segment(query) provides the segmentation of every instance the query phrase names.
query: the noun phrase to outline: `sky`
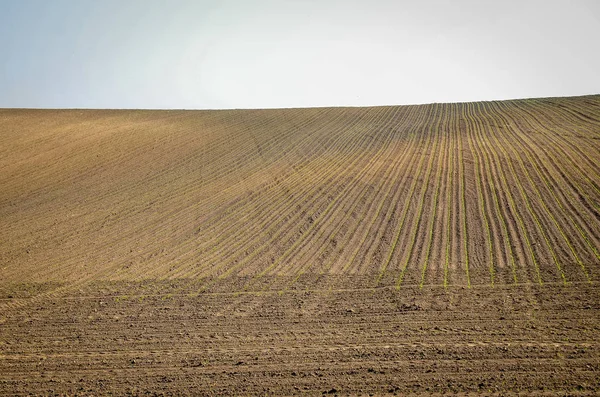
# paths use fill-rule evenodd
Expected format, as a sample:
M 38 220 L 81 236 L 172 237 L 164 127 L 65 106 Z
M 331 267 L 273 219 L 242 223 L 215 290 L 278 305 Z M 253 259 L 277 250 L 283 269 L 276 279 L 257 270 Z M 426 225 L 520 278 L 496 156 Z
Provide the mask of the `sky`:
M 0 108 L 117 108 L 180 109 L 261 108 L 392 105 L 600 94 L 600 0 L 410 0 L 339 0 L 21 0 L 0 0 Z

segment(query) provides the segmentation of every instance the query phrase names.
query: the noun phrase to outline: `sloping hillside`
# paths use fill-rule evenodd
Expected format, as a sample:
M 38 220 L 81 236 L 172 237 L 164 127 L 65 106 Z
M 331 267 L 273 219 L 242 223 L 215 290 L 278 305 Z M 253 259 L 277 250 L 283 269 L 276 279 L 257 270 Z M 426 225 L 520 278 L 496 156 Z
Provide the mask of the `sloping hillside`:
M 194 111 L 96 110 L 0 110 L 0 394 L 144 394 L 280 394 L 528 391 L 591 395 L 599 391 L 600 337 L 598 282 L 600 277 L 600 96 L 491 102 L 360 108 Z

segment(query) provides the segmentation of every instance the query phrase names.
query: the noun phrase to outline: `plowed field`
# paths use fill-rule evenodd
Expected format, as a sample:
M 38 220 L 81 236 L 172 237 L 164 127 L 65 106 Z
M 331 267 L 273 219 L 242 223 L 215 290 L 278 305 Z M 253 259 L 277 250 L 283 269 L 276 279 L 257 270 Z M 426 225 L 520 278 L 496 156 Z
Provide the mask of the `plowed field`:
M 465 393 L 597 395 L 600 387 L 600 96 L 386 107 L 197 111 L 87 110 L 0 110 L 0 394 L 135 395 L 344 394 Z

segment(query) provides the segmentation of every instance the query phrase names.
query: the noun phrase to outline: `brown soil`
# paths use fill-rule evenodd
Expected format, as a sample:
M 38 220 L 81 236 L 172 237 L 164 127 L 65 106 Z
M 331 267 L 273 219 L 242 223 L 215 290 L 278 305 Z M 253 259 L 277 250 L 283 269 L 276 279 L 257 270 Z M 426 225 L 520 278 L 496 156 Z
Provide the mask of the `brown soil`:
M 0 110 L 0 395 L 116 395 L 375 394 L 437 393 L 474 394 L 597 395 L 600 391 L 600 289 L 600 96 L 396 107 L 218 111 Z
M 318 394 L 330 392 L 335 394 L 476 393 L 506 393 L 596 395 L 600 389 L 600 351 L 598 347 L 600 308 L 600 294 L 597 285 L 579 284 L 566 287 L 561 285 L 455 288 L 362 289 L 242 295 L 228 294 L 168 295 L 180 286 L 175 283 L 164 285 L 162 294 L 148 294 L 149 285 L 117 283 L 94 285 L 70 296 L 47 299 L 6 319 L 1 328 L 0 392 L 7 395 L 38 394 L 94 395 L 98 394 L 169 395 Z

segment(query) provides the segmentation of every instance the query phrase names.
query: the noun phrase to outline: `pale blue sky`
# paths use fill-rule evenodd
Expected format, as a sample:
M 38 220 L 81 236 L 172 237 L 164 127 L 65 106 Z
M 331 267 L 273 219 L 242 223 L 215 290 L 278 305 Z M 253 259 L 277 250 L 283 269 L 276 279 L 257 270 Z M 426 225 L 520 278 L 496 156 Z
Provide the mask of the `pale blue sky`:
M 591 94 L 600 93 L 600 1 L 502 0 L 409 1 L 297 0 L 186 1 L 178 0 L 0 0 L 0 107 L 87 108 L 253 108 L 271 107 L 350 106 L 445 102 Z

